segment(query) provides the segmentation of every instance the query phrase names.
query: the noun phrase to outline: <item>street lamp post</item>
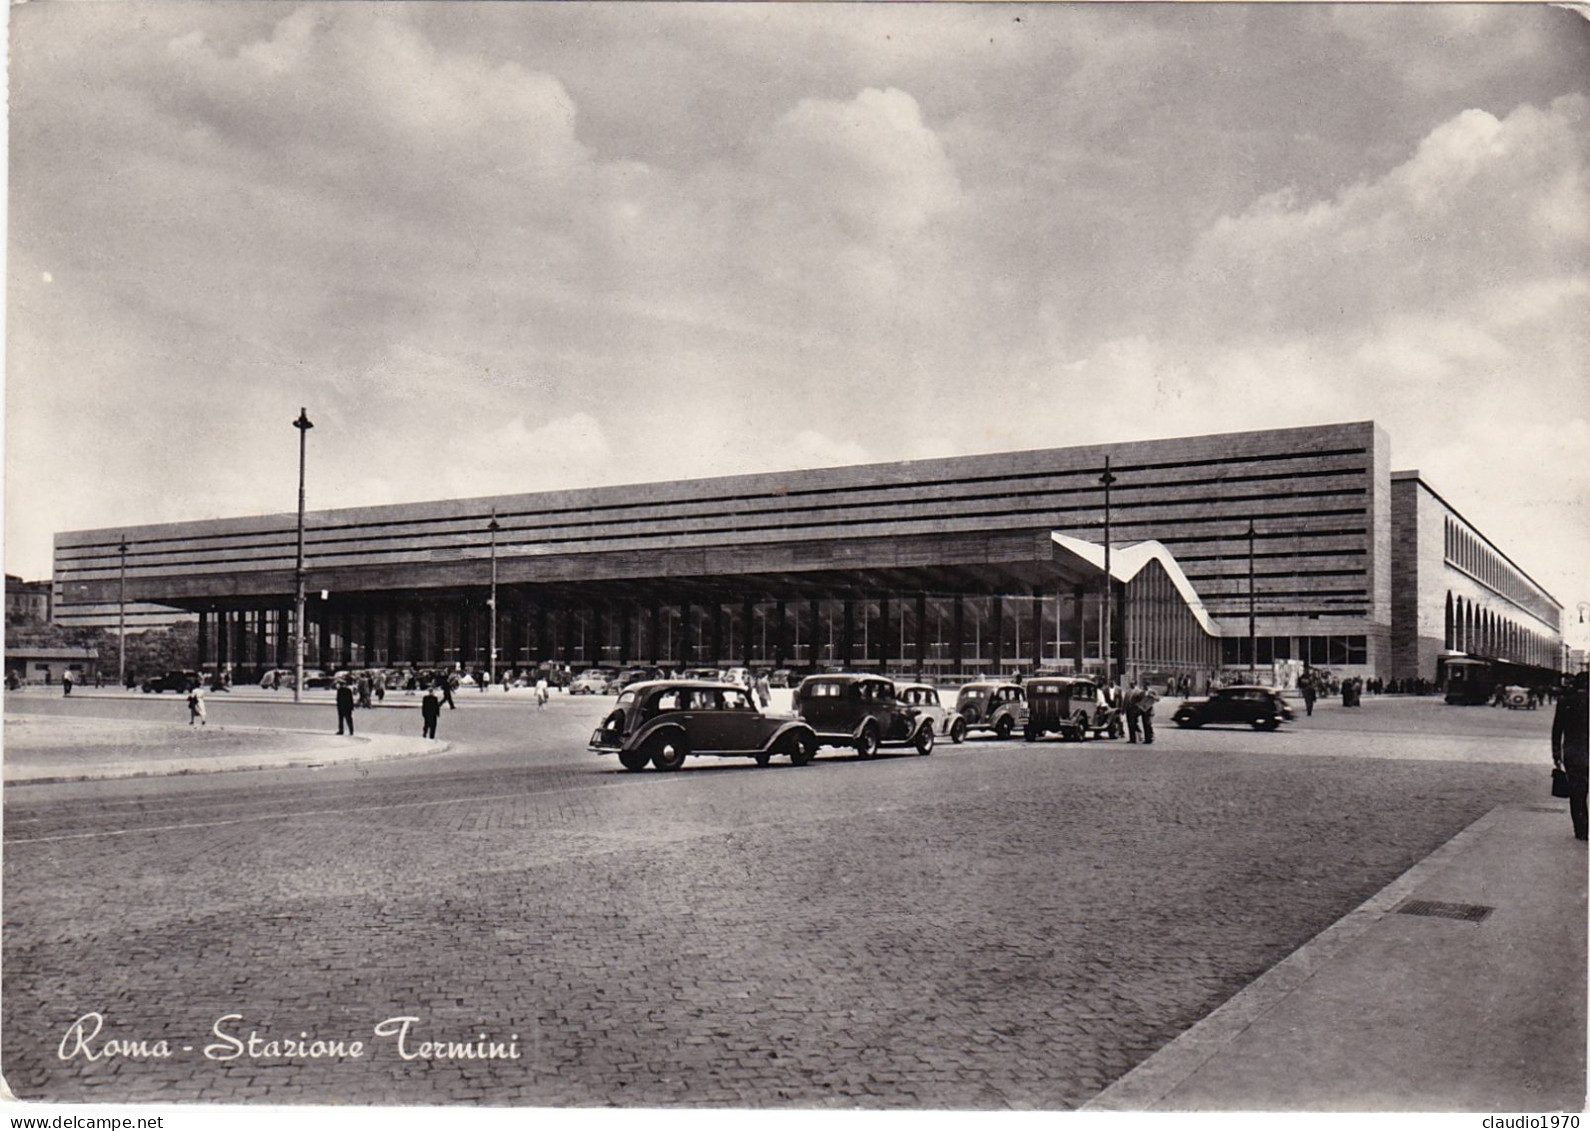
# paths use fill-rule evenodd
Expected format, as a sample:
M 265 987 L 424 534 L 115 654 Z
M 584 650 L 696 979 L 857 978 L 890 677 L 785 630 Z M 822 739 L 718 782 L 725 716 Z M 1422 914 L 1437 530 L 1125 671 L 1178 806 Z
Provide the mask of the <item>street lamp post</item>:
M 497 563 L 496 558 L 497 534 L 501 528 L 493 507 L 488 528 L 490 535 L 490 594 L 488 602 L 489 632 L 488 677 L 489 685 L 495 686 L 496 681 L 497 637 L 498 624 L 497 613 Z
M 124 537 L 117 548 L 120 558 L 118 628 L 119 643 L 118 658 L 118 686 L 126 688 L 126 566 L 129 547 Z
M 1248 544 L 1248 604 L 1249 608 L 1248 627 L 1250 662 L 1250 682 L 1256 682 L 1256 612 L 1254 552 L 1255 528 L 1251 518 L 1246 533 Z
M 1103 633 L 1102 652 L 1104 681 L 1107 685 L 1112 680 L 1113 642 L 1111 620 L 1113 600 L 1113 590 L 1111 566 L 1111 485 L 1118 480 L 1110 471 L 1110 457 L 1106 455 L 1104 472 L 1098 481 L 1104 486 L 1104 593 L 1101 614 L 1101 624 Z
M 294 702 L 302 702 L 305 638 L 305 604 L 306 600 L 304 558 L 305 530 L 305 472 L 307 431 L 314 426 L 307 416 L 306 408 L 301 407 L 300 415 L 292 424 L 300 433 L 300 446 L 297 523 L 297 545 L 295 575 L 295 612 L 293 629 L 295 639 Z

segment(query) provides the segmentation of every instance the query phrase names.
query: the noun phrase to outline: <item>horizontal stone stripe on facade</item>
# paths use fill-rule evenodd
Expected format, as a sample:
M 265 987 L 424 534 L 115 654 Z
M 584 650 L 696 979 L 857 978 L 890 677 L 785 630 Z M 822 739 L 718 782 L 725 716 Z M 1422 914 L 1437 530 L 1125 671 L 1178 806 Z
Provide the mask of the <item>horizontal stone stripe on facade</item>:
M 1102 504 L 1052 503 L 1042 499 L 1017 502 L 1007 498 L 956 501 L 932 500 L 879 507 L 844 506 L 806 512 L 768 512 L 758 523 L 724 517 L 705 528 L 719 532 L 774 534 L 786 530 L 899 522 L 920 517 L 981 517 L 998 521 L 1021 517 L 1028 521 L 1050 515 L 1055 522 L 1075 522 L 1077 515 L 1102 516 Z M 1299 507 L 1273 509 L 1278 501 L 1300 504 L 1303 514 L 1326 501 L 1362 499 L 1368 489 L 1359 485 L 1230 495 L 1162 496 L 1137 502 L 1112 502 L 1112 511 L 1123 526 L 1144 522 L 1173 523 L 1179 510 L 1245 504 L 1245 510 L 1229 520 L 1243 523 L 1248 518 L 1287 517 Z M 604 521 L 520 523 L 500 520 L 499 547 L 529 540 L 538 542 L 576 540 L 583 535 L 611 540 L 626 536 L 653 537 L 679 532 L 680 524 L 662 519 L 639 519 L 623 524 Z M 203 554 L 210 561 L 255 561 L 259 550 L 274 550 L 279 555 L 296 554 L 296 530 L 288 529 L 255 542 L 240 544 L 197 538 L 167 544 L 157 550 L 140 546 L 128 556 L 128 569 L 158 562 L 181 563 L 184 555 Z M 484 527 L 464 530 L 429 530 L 418 536 L 379 531 L 356 537 L 306 529 L 306 547 L 321 552 L 334 545 L 351 545 L 379 551 L 381 542 L 429 542 L 436 548 L 476 547 L 486 541 Z M 121 568 L 119 553 L 57 551 L 57 566 L 66 573 L 75 568 Z M 702 529 L 703 521 L 697 520 L 682 529 Z
M 1371 424 L 1355 424 L 999 454 L 877 465 L 609 487 L 313 512 L 317 520 L 329 524 L 420 522 L 485 519 L 492 505 L 505 512 L 520 507 L 532 514 L 559 507 L 578 512 L 609 505 L 650 506 L 697 503 L 704 497 L 731 499 L 759 495 L 786 499 L 807 492 L 848 492 L 858 489 L 909 491 L 932 483 L 1008 477 L 1098 474 L 1106 454 L 1113 455 L 1116 473 L 1133 473 L 1140 463 L 1149 471 L 1156 465 L 1238 467 L 1245 461 L 1357 459 L 1360 466 L 1373 439 Z M 97 542 L 112 550 L 121 538 L 183 537 L 185 532 L 218 534 L 279 529 L 295 520 L 291 513 L 139 527 L 67 532 L 57 536 L 58 548 Z
M 1022 489 L 947 492 L 914 490 L 910 496 L 883 499 L 850 497 L 819 503 L 797 503 L 787 495 L 768 499 L 765 506 L 733 505 L 689 508 L 626 504 L 625 509 L 635 512 L 621 517 L 590 508 L 555 517 L 542 510 L 515 512 L 499 509 L 496 516 L 506 539 L 517 533 L 537 535 L 624 526 L 713 521 L 787 526 L 833 519 L 873 519 L 909 508 L 957 511 L 1020 508 L 1055 509 L 1070 514 L 1103 509 L 1102 491 L 1097 487 L 1070 490 Z M 1135 487 L 1130 482 L 1116 485 L 1111 504 L 1125 516 L 1142 506 L 1178 503 L 1301 497 L 1319 499 L 1339 492 L 1366 491 L 1362 466 L 1322 475 L 1266 476 L 1261 481 L 1206 479 L 1195 484 L 1171 483 Z M 384 540 L 458 538 L 479 539 L 490 511 L 467 520 L 341 525 L 325 522 L 325 513 L 306 516 L 306 537 L 323 546 L 335 540 L 363 544 Z M 179 551 L 208 543 L 225 548 L 296 547 L 296 517 L 284 514 L 276 528 L 262 528 L 247 535 L 194 530 L 192 538 L 169 534 L 159 539 L 130 539 L 129 565 L 154 553 Z M 119 557 L 116 544 L 61 542 L 56 547 L 62 564 Z
M 923 508 L 923 515 L 859 515 L 821 525 L 773 527 L 765 530 L 737 529 L 678 531 L 592 531 L 584 536 L 519 542 L 499 535 L 499 560 L 526 553 L 744 543 L 748 541 L 822 540 L 853 529 L 894 534 L 944 531 L 1002 529 L 1038 526 L 1097 538 L 1101 524 L 1088 515 L 1085 522 L 1062 512 L 966 514 L 943 513 L 943 508 Z M 1208 524 L 1227 527 L 1218 534 L 1246 554 L 1245 524 L 1250 519 L 1265 521 L 1269 537 L 1306 537 L 1310 524 L 1337 525 L 1342 513 L 1361 514 L 1362 507 L 1324 507 L 1322 513 L 1297 515 L 1285 501 L 1261 500 L 1251 503 L 1239 517 L 1211 513 L 1212 499 L 1185 512 L 1174 502 L 1120 515 L 1114 522 L 1120 539 L 1154 537 Z M 489 557 L 489 542 L 477 535 L 469 541 L 451 544 L 364 549 L 332 554 L 315 541 L 306 542 L 306 555 L 321 563 L 341 564 L 373 559 L 419 562 Z M 166 558 L 163 569 L 224 566 L 233 569 L 289 568 L 297 546 L 263 558 L 244 550 L 218 551 L 194 545 L 180 552 L 198 556 Z M 85 564 L 74 568 L 61 565 L 57 575 L 65 579 L 119 576 L 119 561 L 105 559 L 96 570 Z M 148 575 L 148 565 L 128 570 L 129 579 Z

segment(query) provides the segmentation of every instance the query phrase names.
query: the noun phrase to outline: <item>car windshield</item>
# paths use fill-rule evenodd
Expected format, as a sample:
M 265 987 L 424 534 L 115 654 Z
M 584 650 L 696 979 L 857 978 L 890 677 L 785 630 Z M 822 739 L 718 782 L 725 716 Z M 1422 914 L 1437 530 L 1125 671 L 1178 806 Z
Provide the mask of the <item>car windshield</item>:
M 965 688 L 960 693 L 960 699 L 964 702 L 982 702 L 988 699 L 990 693 L 988 688 Z
M 616 707 L 620 709 L 627 709 L 635 704 L 636 698 L 635 692 L 631 691 L 626 691 L 621 694 L 616 702 Z

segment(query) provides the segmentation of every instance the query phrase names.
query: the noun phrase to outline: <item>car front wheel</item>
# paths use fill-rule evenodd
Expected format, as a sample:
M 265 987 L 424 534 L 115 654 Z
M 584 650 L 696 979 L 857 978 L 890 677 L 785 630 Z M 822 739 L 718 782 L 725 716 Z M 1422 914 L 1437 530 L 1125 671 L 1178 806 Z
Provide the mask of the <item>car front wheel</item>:
M 1272 731 L 1278 728 L 1279 724 L 1279 720 L 1273 717 L 1266 717 L 1254 720 L 1253 725 L 1255 729 L 1265 731 Z
M 924 725 L 919 731 L 915 742 L 915 746 L 919 755 L 930 755 L 935 743 L 935 735 L 931 725 Z
M 647 743 L 645 749 L 649 759 L 659 771 L 673 771 L 679 769 L 684 763 L 689 753 L 688 744 L 682 736 L 658 736 Z
M 855 747 L 859 756 L 864 759 L 870 759 L 877 754 L 879 747 L 879 738 L 877 729 L 869 723 L 862 731 L 855 742 Z
M 1090 738 L 1089 723 L 1087 716 L 1084 712 L 1078 712 L 1073 718 L 1072 722 L 1076 732 L 1077 741 L 1086 741 Z
M 618 759 L 626 771 L 642 771 L 652 759 L 652 755 L 645 749 L 639 750 L 620 750 Z
M 1010 739 L 1013 729 L 1013 721 L 1008 715 L 999 720 L 995 728 L 995 732 L 998 739 L 1002 741 L 1006 741 Z
M 785 740 L 784 750 L 793 766 L 804 766 L 811 762 L 816 752 L 815 742 L 793 734 Z
M 967 728 L 964 719 L 957 719 L 952 725 L 950 731 L 950 736 L 952 743 L 959 744 L 963 742 L 966 736 Z

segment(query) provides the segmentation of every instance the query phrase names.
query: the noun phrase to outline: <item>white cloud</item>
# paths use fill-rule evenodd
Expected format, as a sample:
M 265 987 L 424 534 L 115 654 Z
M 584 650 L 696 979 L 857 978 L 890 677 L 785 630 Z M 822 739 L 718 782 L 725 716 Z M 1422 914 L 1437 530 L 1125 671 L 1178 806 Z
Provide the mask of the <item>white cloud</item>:
M 1400 313 L 1482 306 L 1495 288 L 1564 276 L 1582 269 L 1590 222 L 1590 182 L 1586 179 L 1585 96 L 1559 98 L 1546 110 L 1524 105 L 1502 120 L 1478 109 L 1461 112 L 1432 131 L 1407 161 L 1376 181 L 1358 182 L 1327 201 L 1302 202 L 1286 189 L 1266 196 L 1239 215 L 1224 217 L 1201 235 L 1190 263 L 1190 276 L 1205 298 L 1191 303 L 1195 319 L 1213 318 L 1215 333 L 1299 332 L 1371 323 Z
M 938 136 L 923 122 L 917 101 L 908 93 L 891 88 L 886 90 L 866 89 L 847 102 L 806 98 L 781 117 L 757 143 L 756 167 L 766 179 L 761 191 L 791 210 L 837 224 L 849 237 L 865 241 L 898 239 L 920 233 L 937 215 L 955 207 L 961 194 L 957 175 Z

